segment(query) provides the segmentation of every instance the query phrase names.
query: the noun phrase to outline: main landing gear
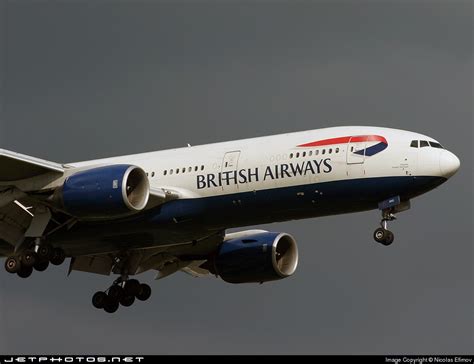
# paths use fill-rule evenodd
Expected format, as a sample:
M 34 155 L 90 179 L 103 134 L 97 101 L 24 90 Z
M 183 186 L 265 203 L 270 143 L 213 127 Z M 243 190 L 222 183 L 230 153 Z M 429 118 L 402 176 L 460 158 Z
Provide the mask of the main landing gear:
M 149 285 L 145 284 L 140 284 L 138 280 L 134 279 L 128 279 L 119 278 L 109 289 L 104 292 L 102 291 L 97 292 L 93 295 L 92 302 L 93 306 L 98 309 L 103 309 L 108 313 L 113 313 L 117 311 L 120 305 L 127 307 L 131 306 L 135 301 L 137 299 L 141 301 L 145 301 L 149 299 L 151 295 L 151 289 Z
M 46 270 L 50 263 L 54 265 L 61 265 L 65 260 L 66 256 L 64 251 L 59 248 L 54 248 L 48 244 L 41 243 L 29 247 L 19 254 L 8 257 L 5 262 L 5 270 L 12 274 L 16 274 L 22 278 L 26 278 L 30 276 L 34 270 L 41 272 Z

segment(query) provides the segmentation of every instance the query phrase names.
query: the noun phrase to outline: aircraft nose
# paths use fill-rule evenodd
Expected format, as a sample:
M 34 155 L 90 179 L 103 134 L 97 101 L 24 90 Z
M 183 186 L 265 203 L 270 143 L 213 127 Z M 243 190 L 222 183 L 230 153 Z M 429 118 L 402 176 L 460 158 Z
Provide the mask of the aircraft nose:
M 460 161 L 458 157 L 454 154 L 451 152 L 445 150 L 440 156 L 440 168 L 441 172 L 444 177 L 448 178 L 454 175 L 458 170 L 460 166 Z

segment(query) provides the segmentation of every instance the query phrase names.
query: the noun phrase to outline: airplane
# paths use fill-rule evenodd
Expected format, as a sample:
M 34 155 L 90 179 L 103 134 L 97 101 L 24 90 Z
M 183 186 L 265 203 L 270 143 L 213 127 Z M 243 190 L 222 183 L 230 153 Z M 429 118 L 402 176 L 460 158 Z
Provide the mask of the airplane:
M 0 257 L 5 257 L 5 270 L 22 278 L 28 278 L 34 270 L 40 272 L 52 265 L 61 265 L 70 257 L 68 274 L 75 271 L 118 276 L 110 287 L 93 295 L 92 302 L 94 307 L 113 314 L 120 306 L 127 307 L 137 301 L 146 301 L 151 295 L 151 287 L 138 281 L 135 276 L 151 270 L 157 271 L 156 279 L 161 279 L 179 271 L 198 277 L 212 274 L 229 283 L 264 283 L 292 276 L 298 266 L 298 248 L 295 238 L 288 233 L 252 229 L 229 233 L 227 229 L 284 221 L 380 209 L 381 213 L 380 225 L 373 234 L 374 240 L 384 246 L 392 244 L 395 235 L 387 228 L 397 213 L 410 209 L 410 200 L 439 186 L 456 173 L 460 166 L 460 160 L 433 138 L 414 132 L 378 127 L 348 126 L 335 127 L 159 151 L 76 163 L 60 164 L 0 149 Z

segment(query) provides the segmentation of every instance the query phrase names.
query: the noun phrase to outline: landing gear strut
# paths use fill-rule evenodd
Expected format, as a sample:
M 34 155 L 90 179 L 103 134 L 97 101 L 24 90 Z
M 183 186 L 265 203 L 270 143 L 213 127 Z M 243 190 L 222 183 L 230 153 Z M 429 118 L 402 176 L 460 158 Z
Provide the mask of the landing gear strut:
M 394 235 L 388 228 L 388 222 L 396 219 L 396 216 L 393 214 L 391 209 L 382 210 L 382 214 L 381 227 L 377 228 L 374 232 L 374 240 L 379 243 L 385 246 L 388 246 L 392 244 L 394 240 Z
M 93 295 L 92 302 L 93 306 L 98 309 L 103 309 L 108 313 L 113 313 L 117 311 L 120 305 L 126 307 L 131 306 L 135 301 L 137 299 L 141 301 L 145 301 L 149 299 L 151 295 L 151 287 L 146 284 L 140 284 L 138 280 L 134 279 L 129 279 L 126 277 L 117 279 L 109 289 L 104 292 L 101 291 L 97 292 Z

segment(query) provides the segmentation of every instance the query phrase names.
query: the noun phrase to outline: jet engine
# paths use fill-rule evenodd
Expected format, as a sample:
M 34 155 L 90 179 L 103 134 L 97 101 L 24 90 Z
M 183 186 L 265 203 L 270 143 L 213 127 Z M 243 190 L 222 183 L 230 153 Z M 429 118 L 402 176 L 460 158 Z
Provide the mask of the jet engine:
M 282 279 L 292 275 L 295 271 L 298 263 L 298 251 L 296 242 L 293 237 L 286 233 L 270 232 L 264 232 L 256 234 L 250 235 L 243 238 L 237 238 L 223 242 L 211 262 L 210 267 L 211 272 L 218 275 L 225 281 L 229 283 L 251 283 L 256 282 L 260 283 Z
M 63 207 L 68 213 L 81 218 L 108 218 L 129 215 L 143 210 L 147 205 L 150 194 L 150 188 L 148 179 L 146 174 L 141 168 L 131 165 L 112 165 L 87 170 L 79 172 L 68 177 L 61 188 L 56 191 L 55 198 L 60 200 Z

